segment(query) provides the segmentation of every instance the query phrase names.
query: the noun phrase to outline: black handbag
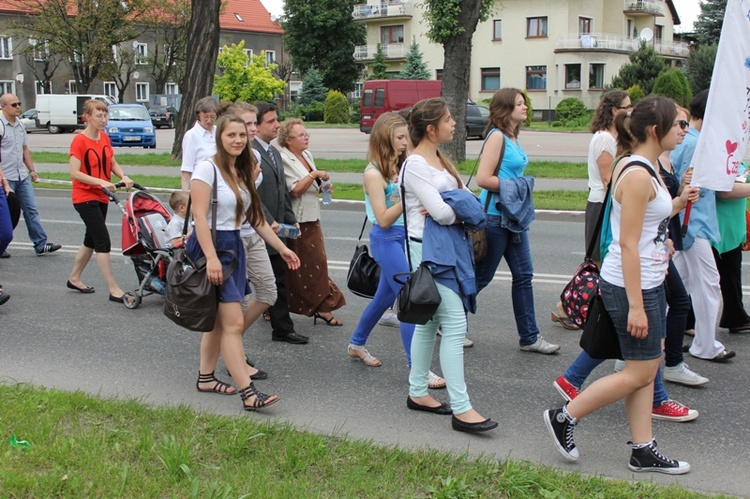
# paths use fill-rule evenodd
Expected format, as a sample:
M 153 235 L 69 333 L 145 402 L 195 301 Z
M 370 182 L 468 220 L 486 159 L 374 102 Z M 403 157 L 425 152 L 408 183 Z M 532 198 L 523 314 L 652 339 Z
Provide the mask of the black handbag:
M 361 243 L 362 236 L 367 222 L 367 215 L 365 218 L 358 240 L 357 246 L 351 261 L 347 275 L 347 287 L 355 294 L 362 297 L 372 299 L 377 291 L 378 285 L 380 278 L 380 268 L 378 264 L 370 254 L 367 245 Z
M 189 197 L 183 230 L 183 246 L 175 251 L 172 260 L 167 267 L 166 276 L 167 287 L 163 309 L 164 315 L 176 324 L 189 330 L 201 332 L 208 332 L 214 329 L 218 310 L 220 289 L 209 281 L 206 274 L 206 257 L 193 262 L 185 249 L 185 238 L 188 231 L 191 202 Z M 216 200 L 217 182 L 216 176 L 214 179 L 211 200 L 211 208 L 213 224 L 211 231 L 214 245 L 216 241 L 217 198 Z M 237 260 L 233 260 L 223 271 L 225 281 L 234 270 Z
M 588 310 L 588 317 L 583 329 L 579 344 L 582 349 L 593 358 L 598 359 L 621 359 L 622 357 L 619 340 L 614 324 L 602 301 L 601 295 L 597 293 L 594 298 Z
M 397 297 L 397 316 L 400 322 L 423 325 L 430 321 L 435 314 L 441 302 L 441 298 L 430 269 L 426 264 L 422 263 L 415 272 L 394 274 L 394 280 L 402 286 Z M 410 270 L 412 267 L 410 252 L 405 201 L 406 201 L 404 182 L 405 170 L 402 170 L 401 197 L 404 208 L 404 226 L 406 234 L 406 251 Z

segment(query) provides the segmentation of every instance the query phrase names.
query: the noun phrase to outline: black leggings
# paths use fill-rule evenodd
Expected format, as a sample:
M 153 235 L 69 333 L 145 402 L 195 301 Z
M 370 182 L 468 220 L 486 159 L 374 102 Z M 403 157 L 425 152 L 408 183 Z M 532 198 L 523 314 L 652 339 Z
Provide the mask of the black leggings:
M 73 205 L 86 226 L 86 232 L 84 238 L 83 245 L 87 248 L 93 249 L 98 253 L 109 253 L 111 250 L 111 243 L 109 234 L 106 225 L 106 219 L 108 207 L 108 203 L 104 203 L 97 201 L 89 201 Z

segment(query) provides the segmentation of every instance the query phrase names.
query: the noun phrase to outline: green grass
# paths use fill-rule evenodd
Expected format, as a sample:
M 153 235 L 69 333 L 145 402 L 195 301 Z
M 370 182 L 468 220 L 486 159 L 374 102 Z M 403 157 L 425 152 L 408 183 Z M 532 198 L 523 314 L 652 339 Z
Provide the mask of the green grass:
M 288 425 L 262 422 L 248 416 L 231 417 L 200 413 L 184 406 L 151 408 L 134 401 L 96 398 L 80 392 L 69 393 L 24 385 L 0 385 L 0 423 L 1 445 L 0 488 L 4 497 L 173 497 L 214 498 L 363 497 L 498 498 L 571 498 L 576 497 L 689 499 L 703 496 L 676 486 L 664 487 L 645 481 L 636 483 L 570 474 L 523 462 L 494 460 L 428 450 L 411 452 L 352 439 L 345 435 L 319 436 Z M 11 446 L 12 435 L 29 443 L 28 449 Z
M 180 166 L 181 161 L 172 160 L 169 153 L 151 153 L 141 154 L 117 153 L 116 156 L 118 163 L 125 165 L 150 166 Z M 35 163 L 42 163 L 65 164 L 69 163 L 69 153 L 33 151 L 32 156 Z
M 588 124 L 584 126 L 564 126 L 554 127 L 550 125 L 548 121 L 536 121 L 531 123 L 531 126 L 525 128 L 528 129 L 538 131 L 544 131 L 567 132 L 588 132 L 589 128 Z
M 159 188 L 180 189 L 182 184 L 179 176 L 152 176 L 138 175 L 136 170 L 134 174 L 130 178 L 135 182 L 146 187 Z M 70 181 L 70 174 L 62 172 L 45 172 L 41 175 L 43 179 Z M 70 185 L 48 184 L 41 182 L 38 184 L 34 184 L 38 187 L 53 188 L 70 189 Z M 113 181 L 118 180 L 114 176 Z

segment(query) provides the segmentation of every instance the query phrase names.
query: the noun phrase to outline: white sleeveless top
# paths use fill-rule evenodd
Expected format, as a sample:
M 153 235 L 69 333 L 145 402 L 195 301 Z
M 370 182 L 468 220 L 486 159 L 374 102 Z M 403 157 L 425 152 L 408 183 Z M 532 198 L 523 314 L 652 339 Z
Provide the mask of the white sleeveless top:
M 666 188 L 656 178 L 651 178 L 652 183 L 656 196 L 647 206 L 642 230 L 638 246 L 640 258 L 641 290 L 646 290 L 654 288 L 662 284 L 664 280 L 668 266 L 669 258 L 669 251 L 666 243 L 668 236 L 668 226 L 672 208 L 672 199 Z M 615 193 L 620 183 L 625 176 L 639 167 L 634 165 L 621 174 L 612 192 L 611 225 L 613 238 L 603 262 L 601 272 L 601 277 L 608 282 L 617 286 L 624 287 L 624 283 L 622 267 L 622 251 L 620 245 L 620 239 L 622 207 L 615 199 Z M 646 163 L 653 172 L 654 168 L 645 157 L 632 155 L 628 163 L 637 160 Z

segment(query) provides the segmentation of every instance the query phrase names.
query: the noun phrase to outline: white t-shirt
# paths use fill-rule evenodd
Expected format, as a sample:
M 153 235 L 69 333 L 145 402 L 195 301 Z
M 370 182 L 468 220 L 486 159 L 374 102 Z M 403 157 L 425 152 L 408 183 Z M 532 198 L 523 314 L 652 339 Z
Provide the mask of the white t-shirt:
M 214 178 L 217 178 L 217 190 L 216 197 L 218 201 L 216 230 L 224 231 L 239 230 L 239 225 L 235 220 L 236 197 L 220 173 L 218 169 L 212 162 L 207 160 L 197 164 L 193 172 L 191 181 L 201 181 L 212 187 Z M 243 212 L 250 208 L 250 198 L 249 193 L 241 189 L 244 207 Z M 209 226 L 213 228 L 213 223 L 210 202 L 207 213 Z
M 599 168 L 597 164 L 597 159 L 605 152 L 609 153 L 613 159 L 616 157 L 617 146 L 616 139 L 609 131 L 605 130 L 596 132 L 593 136 L 589 145 L 588 158 L 588 176 L 589 180 L 588 185 L 590 190 L 588 198 L 588 201 L 594 203 L 600 203 L 604 201 L 606 189 L 603 184 Z
M 405 162 L 401 170 L 399 183 L 404 182 L 406 193 L 405 203 L 407 220 L 408 236 L 419 239 L 423 236 L 425 217 L 421 212 L 425 209 L 435 221 L 443 225 L 453 224 L 456 220 L 456 216 L 453 210 L 441 197 L 440 192 L 459 188 L 456 179 L 446 170 L 440 171 L 430 166 L 423 156 L 412 154 Z
M 182 237 L 185 222 L 184 218 L 176 214 L 174 214 L 167 225 L 166 230 L 167 235 L 170 240 L 175 238 Z
M 197 121 L 194 126 L 184 134 L 182 145 L 182 160 L 181 171 L 186 172 L 193 172 L 197 164 L 210 158 L 216 154 L 216 144 L 215 139 L 216 127 L 214 126 L 212 132 L 205 130 Z

